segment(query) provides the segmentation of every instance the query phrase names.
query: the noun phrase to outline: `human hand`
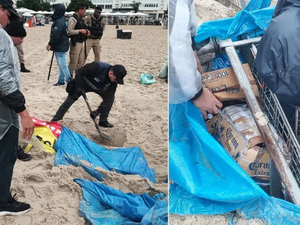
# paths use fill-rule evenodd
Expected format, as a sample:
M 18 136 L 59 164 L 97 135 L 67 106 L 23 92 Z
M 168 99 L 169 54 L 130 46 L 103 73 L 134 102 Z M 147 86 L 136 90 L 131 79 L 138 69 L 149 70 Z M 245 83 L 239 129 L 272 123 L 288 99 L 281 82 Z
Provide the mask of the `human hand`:
M 89 30 L 87 30 L 87 36 L 90 36 L 91 34 Z
M 207 113 L 216 114 L 218 113 L 220 108 L 222 108 L 222 103 L 212 94 L 208 88 L 203 88 L 203 93 L 194 101 L 193 102 L 195 106 L 199 108 L 203 115 L 204 119 L 207 119 Z
M 19 114 L 21 118 L 21 124 L 23 129 L 22 138 L 30 140 L 34 132 L 34 124 L 27 110 L 25 109 L 23 112 L 19 113 Z
M 89 32 L 85 29 L 80 29 L 79 32 L 83 34 L 87 34 Z
M 92 111 L 90 114 L 90 116 L 93 120 L 94 119 L 100 114 L 98 110 L 94 110 L 96 111 Z
M 46 46 L 46 50 L 49 51 L 51 47 L 49 44 Z

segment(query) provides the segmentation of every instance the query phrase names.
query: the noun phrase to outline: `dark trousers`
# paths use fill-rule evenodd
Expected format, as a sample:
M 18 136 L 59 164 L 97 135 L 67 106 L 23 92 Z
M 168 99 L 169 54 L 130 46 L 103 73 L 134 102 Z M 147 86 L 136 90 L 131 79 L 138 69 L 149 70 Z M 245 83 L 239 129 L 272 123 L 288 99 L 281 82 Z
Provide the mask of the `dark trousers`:
M 96 92 L 88 86 L 84 84 L 84 88 L 86 93 L 91 92 L 93 92 L 99 95 L 103 100 L 98 108 L 98 112 L 100 113 L 100 117 L 99 122 L 102 122 L 107 121 L 108 117 L 114 101 L 114 97 L 117 85 L 118 84 L 111 84 L 108 88 L 106 92 Z M 52 121 L 57 121 L 61 120 L 64 116 L 65 114 L 73 104 L 80 96 L 77 95 L 75 96 L 69 93 L 67 98 L 60 107 L 53 118 L 52 117 Z
M 11 182 L 12 178 L 14 165 L 16 161 L 17 157 L 18 143 L 18 137 L 19 133 L 18 128 L 14 127 L 16 126 L 11 126 L 7 133 L 5 135 L 0 141 L 0 207 L 6 204 L 8 200 L 12 198 L 10 191 Z
M 280 103 L 282 108 L 289 123 L 293 131 L 295 131 L 295 119 L 296 107 L 294 106 L 292 106 L 288 104 L 281 100 L 279 100 Z

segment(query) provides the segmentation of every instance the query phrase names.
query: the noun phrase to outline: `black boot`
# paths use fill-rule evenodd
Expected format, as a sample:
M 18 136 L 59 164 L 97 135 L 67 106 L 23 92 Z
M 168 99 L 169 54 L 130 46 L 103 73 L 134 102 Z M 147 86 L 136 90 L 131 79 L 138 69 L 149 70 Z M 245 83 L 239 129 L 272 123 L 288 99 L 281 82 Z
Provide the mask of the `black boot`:
M 27 69 L 26 70 L 24 63 L 21 63 L 21 70 L 19 71 L 23 72 L 28 73 L 31 71 Z
M 30 154 L 25 153 L 21 147 L 20 145 L 19 147 L 17 157 L 19 160 L 24 161 L 28 161 L 32 158 Z
M 99 121 L 99 126 L 108 128 L 112 128 L 114 125 L 111 124 L 107 121 Z

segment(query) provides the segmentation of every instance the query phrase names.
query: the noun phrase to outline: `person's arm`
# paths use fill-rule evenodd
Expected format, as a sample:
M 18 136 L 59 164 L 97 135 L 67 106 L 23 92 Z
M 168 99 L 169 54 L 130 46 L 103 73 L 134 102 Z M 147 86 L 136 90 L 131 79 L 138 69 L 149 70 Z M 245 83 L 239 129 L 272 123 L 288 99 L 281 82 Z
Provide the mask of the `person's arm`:
M 106 24 L 106 23 L 103 17 L 102 16 L 101 23 L 102 26 L 104 32 Z
M 10 43 L 7 39 L 7 37 L 0 33 L 0 43 L 4 43 L 0 45 L 0 86 L 0 96 L 2 101 L 6 103 L 7 107 L 13 110 L 20 115 L 21 119 L 21 123 L 24 131 L 21 137 L 30 139 L 33 133 L 34 125 L 26 109 L 25 104 L 25 98 L 18 88 L 15 80 L 15 76 L 13 75 L 14 71 L 14 66 L 12 60 L 12 53 L 10 47 Z
M 91 31 L 90 31 L 92 24 L 92 20 L 91 16 L 87 16 L 85 19 L 85 26 L 88 31 L 87 37 L 88 36 L 92 35 L 91 34 Z
M 202 68 L 201 63 L 198 57 L 197 52 L 196 42 L 195 42 L 194 38 L 197 32 L 197 18 L 195 9 L 195 5 L 193 3 L 191 6 L 191 23 L 190 30 L 192 43 L 192 47 L 197 64 L 197 69 L 201 74 L 203 73 L 203 69 Z
M 191 100 L 201 111 L 205 120 L 208 113 L 217 113 L 222 106 L 222 103 L 216 99 L 212 93 L 207 88 L 203 88 L 201 82 L 201 76 L 197 69 L 197 63 L 192 46 L 192 37 L 196 34 L 197 22 L 195 13 L 194 2 L 190 3 L 184 0 L 169 0 L 170 5 L 169 24 L 170 25 L 169 46 L 170 61 L 169 65 L 170 69 L 169 76 L 170 76 L 169 83 L 169 102 L 172 104 L 176 104 Z
M 84 21 L 85 21 L 85 25 L 89 28 L 91 27 L 91 16 L 87 16 Z
M 74 17 L 70 17 L 68 21 L 68 31 L 70 36 L 78 35 L 79 33 L 86 34 L 88 30 L 82 29 L 75 29 L 75 27 L 77 22 L 75 18 Z
M 190 22 L 191 14 L 190 8 L 189 1 L 183 0 L 170 0 L 170 8 L 169 21 L 170 26 L 169 33 L 170 31 L 169 40 L 169 68 L 170 66 L 169 73 L 170 78 L 169 80 L 170 84 L 169 93 L 170 103 L 175 104 L 187 101 L 198 95 L 202 93 L 201 75 L 197 70 L 197 63 L 193 51 L 192 47 Z

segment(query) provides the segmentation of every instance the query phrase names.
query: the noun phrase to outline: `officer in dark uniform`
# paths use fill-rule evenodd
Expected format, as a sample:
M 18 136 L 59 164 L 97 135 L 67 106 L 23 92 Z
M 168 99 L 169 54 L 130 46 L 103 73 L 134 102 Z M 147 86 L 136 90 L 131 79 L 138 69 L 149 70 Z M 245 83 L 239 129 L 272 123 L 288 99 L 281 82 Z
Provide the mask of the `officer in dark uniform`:
M 76 72 L 75 79 L 69 82 L 67 86 L 66 91 L 69 93 L 67 98 L 64 102 L 60 107 L 51 121 L 57 121 L 62 119 L 65 114 L 72 105 L 82 94 L 82 93 L 93 92 L 101 96 L 103 100 L 98 109 L 91 114 L 91 117 L 94 118 L 100 114 L 99 126 L 112 128 L 114 126 L 109 123 L 107 119 L 112 106 L 114 101 L 114 97 L 116 90 L 118 84 L 124 84 L 124 80 L 123 80 L 127 73 L 123 65 L 115 65 L 113 66 L 109 64 L 101 62 L 92 62 L 80 68 Z

